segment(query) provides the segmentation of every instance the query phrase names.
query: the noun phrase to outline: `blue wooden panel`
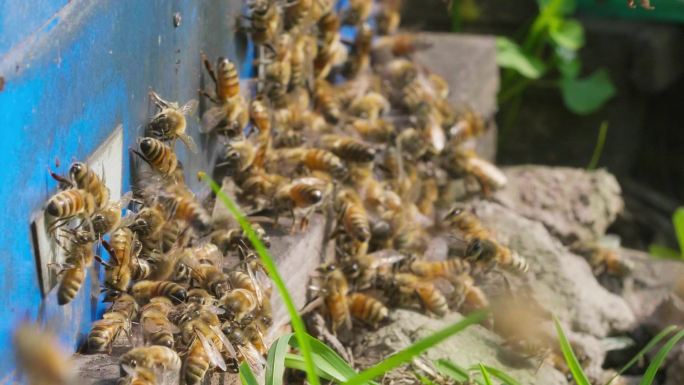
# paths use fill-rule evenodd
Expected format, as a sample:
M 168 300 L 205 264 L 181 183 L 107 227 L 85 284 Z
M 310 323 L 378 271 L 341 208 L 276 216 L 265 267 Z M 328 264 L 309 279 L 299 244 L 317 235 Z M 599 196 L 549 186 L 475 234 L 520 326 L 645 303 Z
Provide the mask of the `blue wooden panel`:
M 37 213 L 56 186 L 47 173 L 47 167 L 60 157 L 63 171 L 73 159 L 84 159 L 103 141 L 118 124 L 123 124 L 125 146 L 132 146 L 152 108 L 146 95 L 151 87 L 167 99 L 183 101 L 197 97 L 197 89 L 203 84 L 199 51 L 204 50 L 211 57 L 226 55 L 231 58 L 243 57 L 234 35 L 234 21 L 241 8 L 240 1 L 186 0 L 101 0 L 41 1 L 6 0 L 0 3 L 0 76 L 5 77 L 5 87 L 0 93 L 0 162 L 3 166 L 0 188 L 0 205 L 3 209 L 0 230 L 0 354 L 0 380 L 13 371 L 14 364 L 10 358 L 11 332 L 16 324 L 27 318 L 36 319 L 42 299 L 30 235 L 29 218 Z M 50 300 L 44 311 L 46 320 L 57 324 L 61 341 L 73 349 L 95 315 L 88 285 L 84 285 L 85 292 L 72 304 L 60 309 Z M 185 165 L 187 181 L 194 181 L 194 172 L 207 167 L 211 155 L 189 158 L 181 147 L 178 155 Z M 128 156 L 124 155 L 124 190 L 129 185 Z M 207 140 L 197 135 L 197 123 L 193 122 L 189 129 L 199 144 Z M 180 27 L 173 27 L 173 17 L 177 11 L 182 17 Z

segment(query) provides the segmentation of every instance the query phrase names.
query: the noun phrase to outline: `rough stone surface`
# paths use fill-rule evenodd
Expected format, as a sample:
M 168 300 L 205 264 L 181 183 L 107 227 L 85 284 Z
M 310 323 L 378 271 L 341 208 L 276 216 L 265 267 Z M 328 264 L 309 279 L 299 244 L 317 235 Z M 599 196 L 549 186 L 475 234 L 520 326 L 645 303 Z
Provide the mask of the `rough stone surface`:
M 497 202 L 523 216 L 543 223 L 552 234 L 567 244 L 580 240 L 594 240 L 601 237 L 623 207 L 620 187 L 616 179 L 610 174 L 602 170 L 591 172 L 569 168 L 553 168 L 538 166 L 516 166 L 503 169 L 510 180 L 508 184 L 503 190 L 496 192 L 493 199 Z
M 469 327 L 447 340 L 427 351 L 424 356 L 429 360 L 447 359 L 462 367 L 468 367 L 481 362 L 490 366 L 498 368 L 509 374 L 523 384 L 565 385 L 567 382 L 563 374 L 547 365 L 543 365 L 535 375 L 535 371 L 538 364 L 534 359 L 528 360 L 518 360 L 514 363 L 501 354 L 500 348 L 502 341 L 499 337 L 483 327 L 478 325 Z M 453 313 L 441 319 L 430 318 L 422 314 L 407 310 L 398 309 L 392 312 L 393 322 L 372 333 L 365 333 L 359 342 L 356 356 L 357 364 L 368 366 L 407 346 L 413 341 L 419 339 L 460 320 L 462 316 L 457 313 Z
M 510 209 L 493 202 L 480 201 L 473 204 L 473 209 L 487 227 L 493 230 L 498 240 L 527 259 L 530 265 L 527 280 L 535 297 L 542 305 L 555 314 L 575 331 L 599 337 L 605 336 L 612 332 L 626 330 L 634 323 L 634 316 L 624 299 L 609 292 L 598 283 L 586 261 L 582 258 L 570 252 L 556 239 L 552 236 L 542 224 L 528 219 Z

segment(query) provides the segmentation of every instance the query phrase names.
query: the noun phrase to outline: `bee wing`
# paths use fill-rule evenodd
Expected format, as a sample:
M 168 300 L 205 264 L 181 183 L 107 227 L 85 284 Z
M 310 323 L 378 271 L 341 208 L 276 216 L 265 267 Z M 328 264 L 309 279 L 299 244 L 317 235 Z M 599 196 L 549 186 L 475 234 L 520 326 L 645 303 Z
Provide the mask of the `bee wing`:
M 218 367 L 223 371 L 225 371 L 227 367 L 225 362 L 222 357 L 220 353 L 217 349 L 212 342 L 211 342 L 200 332 L 196 332 L 196 334 L 200 340 L 205 351 L 205 352 L 212 363 L 213 364 Z
M 259 352 L 250 344 L 248 342 L 246 345 L 237 347 L 239 350 L 244 360 L 247 362 L 257 378 L 259 378 L 266 364 L 266 362 Z
M 237 358 L 237 353 L 234 348 L 232 344 L 219 327 L 215 325 L 210 325 L 211 330 L 217 335 L 222 342 L 231 357 L 236 358 Z
M 257 300 L 258 305 L 262 307 L 263 295 L 263 294 L 261 290 L 261 287 L 255 276 L 254 272 L 249 264 L 247 262 L 246 267 L 247 273 L 252 283 L 255 288 L 255 293 Z
M 131 366 L 126 364 L 122 364 L 121 367 L 126 373 L 127 375 L 131 376 L 135 375 L 136 371 L 135 368 L 131 367 Z
M 192 137 L 184 133 L 180 134 L 178 138 L 179 138 L 192 153 L 198 153 L 198 149 L 197 146 Z
M 392 265 L 406 259 L 406 256 L 394 250 L 385 249 L 379 251 L 368 254 L 369 257 L 373 257 L 373 260 L 370 266 L 370 268 L 374 269 L 383 266 Z
M 156 319 L 147 317 L 141 320 L 141 325 L 143 332 L 148 333 L 156 333 L 162 330 L 163 330 L 163 326 L 161 322 L 158 322 L 158 319 Z
M 488 178 L 492 181 L 495 188 L 503 188 L 507 183 L 507 178 L 505 174 L 497 167 L 491 163 L 481 158 L 477 157 L 470 157 L 468 160 L 472 168 L 477 169 Z
M 200 128 L 200 132 L 206 134 L 210 132 L 220 125 L 227 118 L 226 113 L 226 109 L 222 106 L 214 106 L 206 111 L 203 115 Z
M 194 99 L 191 99 L 191 100 L 181 107 L 180 110 L 181 113 L 187 116 L 191 116 L 194 115 L 197 109 L 199 104 L 198 100 Z

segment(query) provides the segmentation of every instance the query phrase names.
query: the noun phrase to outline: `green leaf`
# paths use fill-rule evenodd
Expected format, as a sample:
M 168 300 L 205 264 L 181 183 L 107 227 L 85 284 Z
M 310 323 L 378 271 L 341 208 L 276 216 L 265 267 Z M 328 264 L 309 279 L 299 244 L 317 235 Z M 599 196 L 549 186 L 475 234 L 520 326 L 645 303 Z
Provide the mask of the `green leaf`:
M 680 207 L 675 210 L 672 219 L 679 246 L 680 254 L 684 258 L 684 207 Z
M 282 385 L 285 366 L 285 356 L 289 349 L 289 342 L 293 335 L 292 332 L 277 339 L 270 347 L 267 358 L 267 364 L 265 374 L 265 385 Z
M 519 382 L 501 370 L 490 366 L 485 366 L 486 370 L 494 377 L 495 377 L 502 381 L 506 385 L 521 385 Z
M 579 74 L 581 70 L 582 64 L 575 51 L 568 50 L 562 47 L 556 47 L 555 51 L 554 60 L 555 65 L 559 72 L 563 78 L 576 78 Z
M 558 16 L 569 15 L 575 12 L 577 4 L 575 0 L 537 0 L 538 5 L 541 11 L 550 10 L 553 14 Z
M 437 384 L 425 376 L 421 374 L 417 373 L 414 372 L 414 374 L 423 385 L 437 385 Z
M 651 385 L 654 381 L 656 375 L 661 366 L 664 362 L 668 354 L 674 347 L 679 340 L 684 337 L 684 330 L 680 330 L 680 331 L 668 340 L 667 342 L 658 352 L 644 374 L 641 381 L 640 381 L 639 385 Z
M 584 29 L 581 23 L 572 19 L 559 19 L 557 22 L 551 23 L 549 33 L 550 40 L 555 44 L 566 49 L 574 51 L 579 50 L 584 45 L 585 41 Z
M 312 349 L 312 353 L 314 361 L 319 369 L 342 382 L 344 382 L 357 375 L 357 372 L 335 352 L 329 347 L 320 341 L 308 335 L 310 345 Z M 290 345 L 296 348 L 299 348 L 299 344 L 297 340 L 290 340 Z
M 381 375 L 409 361 L 413 358 L 431 347 L 444 341 L 451 336 L 463 330 L 469 326 L 483 321 L 487 317 L 487 312 L 481 311 L 472 313 L 457 323 L 456 323 L 440 330 L 418 341 L 404 349 L 386 358 L 380 362 L 363 371 L 349 380 L 346 385 L 360 385 Z
M 434 364 L 438 371 L 442 374 L 446 376 L 451 378 L 457 382 L 466 382 L 470 378 L 469 374 L 467 370 L 459 366 L 448 360 L 444 359 L 438 359 Z
M 526 78 L 537 79 L 543 75 L 546 69 L 544 63 L 539 59 L 524 52 L 518 44 L 507 38 L 503 37 L 497 37 L 496 44 L 497 52 L 496 61 L 499 66 L 505 68 L 509 68 L 516 71 Z
M 246 362 L 242 362 L 239 367 L 239 375 L 242 385 L 259 385 L 259 384 L 248 363 Z
M 237 205 L 224 193 L 216 182 L 204 172 L 199 171 L 198 176 L 202 181 L 208 184 L 217 197 L 222 203 L 236 219 L 254 247 L 256 252 L 279 293 L 283 301 L 290 316 L 292 326 L 296 337 L 300 344 L 300 349 L 306 365 L 307 379 L 311 385 L 321 385 L 315 368 L 308 336 L 304 323 L 281 276 L 278 271 L 274 260 L 267 249 L 256 234 L 250 223 L 239 210 Z
M 678 328 L 672 325 L 663 330 L 654 337 L 626 364 L 604 385 L 608 385 L 620 375 L 625 372 L 640 360 L 658 344 L 662 340 L 673 332 Z
M 680 259 L 681 257 L 680 252 L 669 247 L 656 244 L 651 244 L 648 251 L 651 255 L 657 258 L 676 259 Z
M 569 369 L 577 385 L 591 385 L 574 353 L 572 348 L 563 331 L 558 319 L 555 316 L 553 317 L 556 330 L 558 335 L 560 347 Z
M 600 69 L 584 79 L 572 78 L 562 78 L 560 82 L 560 87 L 564 102 L 567 108 L 573 112 L 582 115 L 589 114 L 597 110 L 608 100 L 615 95 L 615 89 L 606 70 Z
M 286 353 L 284 357 L 284 364 L 286 368 L 288 368 L 306 372 L 306 365 L 305 361 L 302 356 L 290 353 Z M 329 381 L 333 381 L 339 383 L 343 383 L 344 379 L 340 378 L 336 378 L 322 369 L 317 366 L 315 367 L 316 375 L 319 377 Z M 267 382 L 266 385 L 270 385 Z
M 484 365 L 480 363 L 479 366 L 480 371 L 482 374 L 485 384 L 486 385 L 493 385 L 488 372 Z

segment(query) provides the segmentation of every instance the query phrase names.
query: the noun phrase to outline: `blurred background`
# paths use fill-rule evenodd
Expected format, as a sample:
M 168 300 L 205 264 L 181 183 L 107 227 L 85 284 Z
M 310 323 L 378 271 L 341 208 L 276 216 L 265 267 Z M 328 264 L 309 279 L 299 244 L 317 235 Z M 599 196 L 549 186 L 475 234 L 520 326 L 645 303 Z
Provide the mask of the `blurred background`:
M 498 95 L 499 107 L 496 116 L 498 131 L 497 163 L 504 164 L 530 163 L 587 168 L 603 167 L 618 177 L 626 199 L 626 210 L 611 231 L 620 235 L 624 245 L 666 255 L 676 249 L 677 239 L 671 217 L 684 198 L 684 135 L 680 113 L 684 92 L 684 30 L 684 3 L 680 0 L 639 1 L 631 5 L 625 0 L 454 0 L 449 5 L 440 0 L 407 0 L 402 21 L 407 29 L 497 35 L 497 62 L 501 69 L 501 83 Z

